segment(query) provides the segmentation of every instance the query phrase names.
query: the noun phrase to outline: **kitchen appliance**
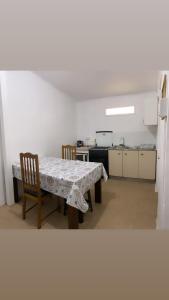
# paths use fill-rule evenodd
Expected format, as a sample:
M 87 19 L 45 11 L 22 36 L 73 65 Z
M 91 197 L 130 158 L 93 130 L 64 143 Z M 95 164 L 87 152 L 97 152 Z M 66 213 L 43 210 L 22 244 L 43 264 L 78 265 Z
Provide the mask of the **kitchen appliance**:
M 96 143 L 98 147 L 111 147 L 113 143 L 113 131 L 96 131 Z
M 113 144 L 113 132 L 111 131 L 96 131 L 96 146 L 89 149 L 89 161 L 94 162 L 98 162 L 103 163 L 103 164 L 108 175 L 109 175 L 108 156 L 108 150 Z
M 108 148 L 110 147 L 101 147 L 95 146 L 97 147 L 90 148 L 89 151 L 89 161 L 94 162 L 96 162 L 103 163 L 103 164 L 108 175 L 109 175 L 108 160 Z
M 78 148 L 79 147 L 83 147 L 84 146 L 84 142 L 82 140 L 78 140 L 76 144 Z

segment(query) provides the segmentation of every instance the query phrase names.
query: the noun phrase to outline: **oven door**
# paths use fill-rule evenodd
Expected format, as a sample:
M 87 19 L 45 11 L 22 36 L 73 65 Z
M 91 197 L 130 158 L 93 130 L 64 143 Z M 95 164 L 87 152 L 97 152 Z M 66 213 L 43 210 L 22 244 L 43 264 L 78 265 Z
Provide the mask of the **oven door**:
M 89 160 L 90 162 L 94 162 L 103 163 L 105 169 L 107 173 L 107 175 L 109 175 L 108 160 L 108 150 L 91 150 L 93 149 L 89 150 Z

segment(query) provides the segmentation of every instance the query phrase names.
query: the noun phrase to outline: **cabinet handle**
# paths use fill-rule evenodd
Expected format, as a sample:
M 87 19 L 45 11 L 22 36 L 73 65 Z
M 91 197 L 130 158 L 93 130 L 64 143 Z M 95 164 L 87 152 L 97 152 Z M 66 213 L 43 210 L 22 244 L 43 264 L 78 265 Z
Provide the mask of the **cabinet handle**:
M 144 154 L 142 153 L 139 155 L 144 156 Z
M 124 153 L 125 156 L 127 156 L 127 153 Z
M 117 154 L 120 155 L 120 153 Z

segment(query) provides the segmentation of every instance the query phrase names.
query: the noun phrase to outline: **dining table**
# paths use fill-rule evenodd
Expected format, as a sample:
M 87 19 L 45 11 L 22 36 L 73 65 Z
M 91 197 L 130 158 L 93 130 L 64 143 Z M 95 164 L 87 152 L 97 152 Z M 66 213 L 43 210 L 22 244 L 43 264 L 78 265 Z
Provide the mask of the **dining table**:
M 107 181 L 108 176 L 102 163 L 90 162 L 83 161 L 77 160 L 70 160 L 53 157 L 39 157 L 39 163 L 40 183 L 41 189 L 50 193 L 58 196 L 66 200 L 67 205 L 68 225 L 69 229 L 79 229 L 79 213 L 84 214 L 88 211 L 89 207 L 88 203 L 85 199 L 85 193 L 95 186 L 95 202 L 101 204 L 102 200 L 102 180 Z M 19 184 L 21 181 L 21 171 L 19 158 L 12 166 L 13 178 L 14 194 L 14 198 L 15 202 L 19 202 L 20 198 L 19 191 Z

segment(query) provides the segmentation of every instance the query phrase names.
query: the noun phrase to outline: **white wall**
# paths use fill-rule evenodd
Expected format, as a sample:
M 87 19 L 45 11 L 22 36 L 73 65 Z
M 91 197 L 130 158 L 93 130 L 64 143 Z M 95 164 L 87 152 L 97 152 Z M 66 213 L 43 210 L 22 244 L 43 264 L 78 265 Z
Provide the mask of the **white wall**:
M 113 97 L 98 99 L 82 101 L 77 103 L 77 138 L 83 140 L 89 136 L 95 137 L 96 130 L 113 130 L 114 134 L 113 140 L 114 144 L 119 144 L 120 139 L 121 135 L 125 137 L 125 143 L 129 145 L 135 145 L 143 143 L 151 143 L 155 144 L 156 140 L 157 126 L 144 126 L 143 122 L 144 112 L 144 102 L 145 98 L 148 101 L 153 98 L 157 96 L 156 92 L 150 92 L 152 93 L 147 93 L 128 95 Z M 135 105 L 135 115 L 117 116 L 105 116 L 105 109 L 108 108 L 122 106 L 126 106 L 130 105 Z
M 61 145 L 65 143 L 71 143 L 76 140 L 75 131 L 75 120 L 74 116 L 75 106 L 75 102 L 71 98 L 57 90 L 51 85 L 32 72 L 26 71 L 7 71 L 1 73 L 2 96 L 2 100 L 4 124 L 5 145 L 6 153 L 5 163 L 6 169 L 6 173 L 5 173 L 7 185 L 7 203 L 9 204 L 13 203 L 12 176 L 11 167 L 20 152 L 28 151 L 39 154 L 39 156 L 47 155 L 52 156 L 60 156 L 61 150 Z

